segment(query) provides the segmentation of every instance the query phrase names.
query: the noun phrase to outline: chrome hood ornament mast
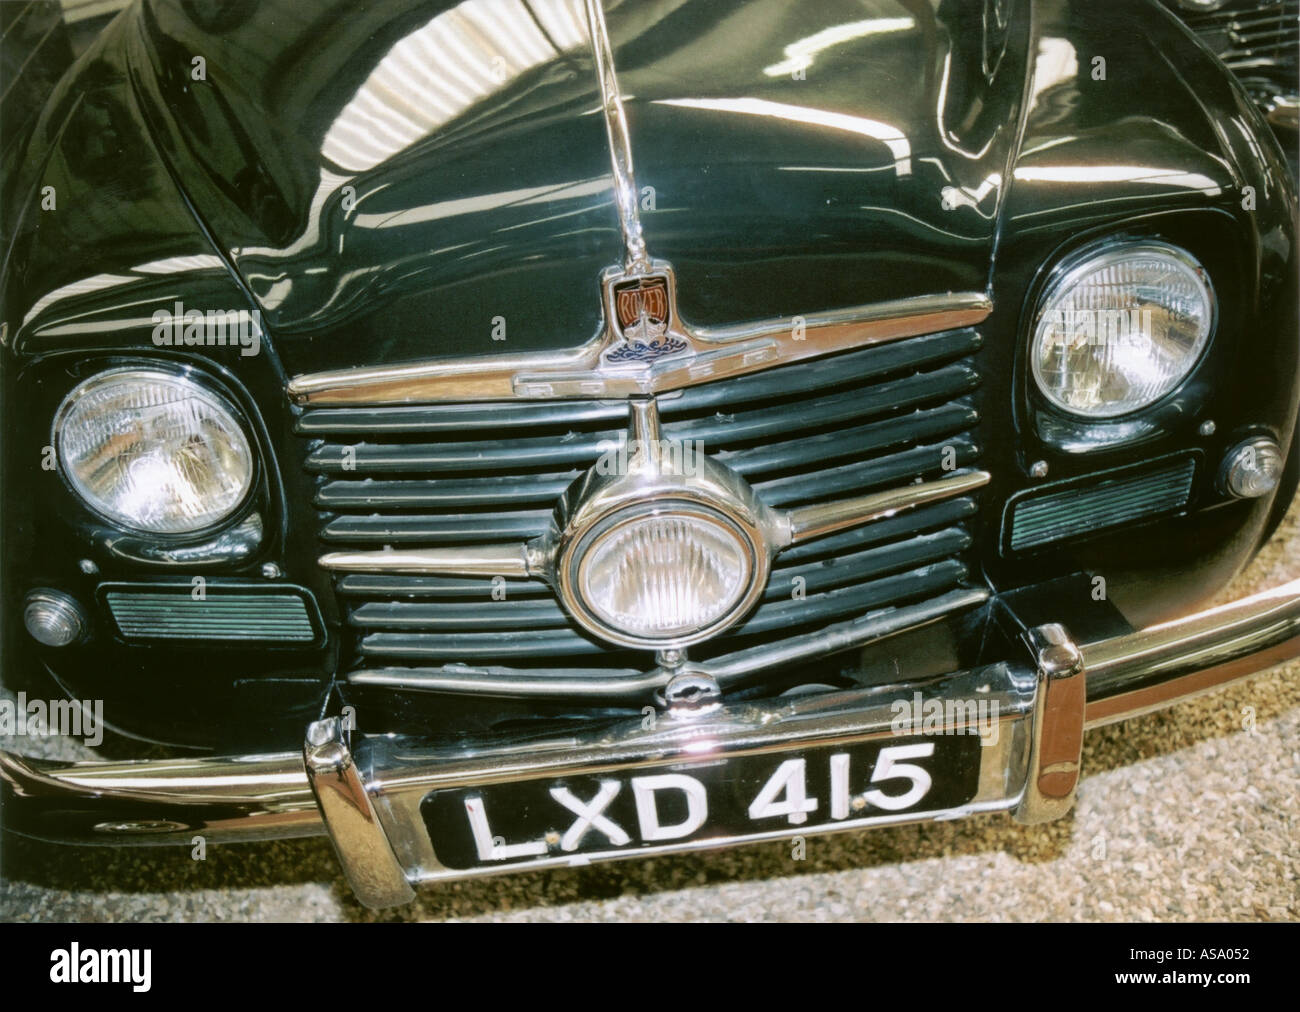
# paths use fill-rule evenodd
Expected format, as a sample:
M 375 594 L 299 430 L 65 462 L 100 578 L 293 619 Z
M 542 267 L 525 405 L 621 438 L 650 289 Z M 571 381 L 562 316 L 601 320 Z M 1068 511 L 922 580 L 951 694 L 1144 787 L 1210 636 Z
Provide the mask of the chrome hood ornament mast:
M 636 182 L 630 137 L 625 110 L 614 67 L 611 41 L 600 0 L 585 0 L 587 19 L 600 90 L 612 168 L 615 200 L 619 215 L 626 255 L 624 269 L 628 275 L 644 274 L 651 269 L 638 212 L 639 191 Z

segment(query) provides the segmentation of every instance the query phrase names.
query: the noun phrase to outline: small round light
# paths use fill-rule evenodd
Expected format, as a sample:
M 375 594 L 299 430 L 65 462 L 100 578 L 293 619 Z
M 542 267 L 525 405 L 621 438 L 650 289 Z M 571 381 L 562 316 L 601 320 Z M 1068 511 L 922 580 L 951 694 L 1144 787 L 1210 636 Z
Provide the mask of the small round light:
M 253 451 L 237 414 L 224 398 L 181 373 L 155 368 L 128 368 L 105 371 L 81 383 L 65 399 L 57 412 L 52 433 L 60 466 L 69 484 L 91 509 L 115 525 L 128 530 L 157 535 L 185 535 L 205 531 L 231 516 L 243 503 L 251 489 L 254 472 Z
M 580 604 L 597 622 L 626 645 L 678 646 L 704 638 L 736 614 L 751 592 L 755 550 L 743 534 L 725 518 L 702 510 L 662 510 L 625 515 L 601 527 L 575 555 L 576 587 Z
M 39 590 L 28 594 L 24 606 L 24 623 L 29 634 L 41 644 L 51 647 L 67 646 L 81 639 L 86 629 L 86 619 L 80 606 L 70 595 L 54 590 Z
M 1249 440 L 1235 447 L 1226 455 L 1221 473 L 1224 487 L 1231 494 L 1240 498 L 1258 498 L 1271 494 L 1279 485 L 1285 464 L 1280 448 L 1272 439 L 1261 437 Z
M 1209 13 L 1217 10 L 1226 5 L 1227 0 L 1174 0 L 1175 4 L 1180 8 L 1186 11 L 1194 13 Z
M 1115 244 L 1062 271 L 1041 300 L 1030 349 L 1030 364 L 1037 387 L 1049 402 L 1067 413 L 1092 419 L 1105 419 L 1128 414 L 1150 406 L 1175 389 L 1194 368 L 1208 344 L 1215 320 L 1215 297 L 1204 269 L 1185 251 L 1160 241 Z

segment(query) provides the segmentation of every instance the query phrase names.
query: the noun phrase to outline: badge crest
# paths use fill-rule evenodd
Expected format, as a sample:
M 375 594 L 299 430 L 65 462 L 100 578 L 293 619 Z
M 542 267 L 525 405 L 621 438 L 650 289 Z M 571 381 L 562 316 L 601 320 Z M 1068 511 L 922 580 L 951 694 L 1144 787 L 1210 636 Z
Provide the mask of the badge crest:
M 617 340 L 604 352 L 603 361 L 608 366 L 641 366 L 653 364 L 663 358 L 688 352 L 691 347 L 685 338 L 673 331 L 673 295 L 667 273 L 652 273 L 645 275 L 612 279 L 606 283 L 610 285 L 608 305 L 612 310 L 611 328 Z

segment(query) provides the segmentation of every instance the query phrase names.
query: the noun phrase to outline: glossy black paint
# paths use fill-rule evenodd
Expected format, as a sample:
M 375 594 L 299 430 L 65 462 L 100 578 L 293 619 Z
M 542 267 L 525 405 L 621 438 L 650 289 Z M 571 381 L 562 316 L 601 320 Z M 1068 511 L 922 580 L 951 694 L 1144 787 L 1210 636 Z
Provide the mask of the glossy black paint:
M 31 135 L 12 147 L 4 176 L 3 369 L 3 666 L 9 682 L 47 663 L 67 692 L 103 699 L 109 721 L 145 738 L 206 747 L 297 746 L 304 723 L 323 709 L 339 662 L 341 617 L 319 568 L 314 489 L 283 383 L 294 373 L 336 366 L 574 346 L 598 326 L 597 274 L 622 256 L 590 53 L 559 38 L 554 56 L 510 72 L 500 87 L 440 124 L 428 119 L 400 150 L 371 152 L 344 128 L 374 76 L 404 71 L 402 96 L 431 117 L 422 95 L 439 77 L 386 56 L 451 6 L 428 1 L 226 4 L 213 8 L 155 0 L 122 14 L 60 84 Z M 981 576 L 1009 598 L 1048 579 L 1104 574 L 1109 600 L 1055 591 L 1059 620 L 1089 626 L 1088 608 L 1139 623 L 1170 615 L 1210 596 L 1259 548 L 1286 501 L 1231 502 L 1202 480 L 1186 514 L 1017 560 L 998 550 L 1003 503 L 1040 484 L 1028 469 L 1043 460 L 1053 483 L 1194 447 L 1210 463 L 1248 434 L 1269 433 L 1289 448 L 1297 414 L 1296 197 L 1278 146 L 1240 86 L 1154 0 L 872 0 L 807 4 L 631 1 L 606 4 L 642 185 L 655 191 L 642 216 L 651 252 L 675 263 L 683 314 L 700 325 L 801 313 L 917 294 L 988 289 L 996 305 L 977 356 L 980 463 L 995 474 L 974 524 Z M 97 582 L 171 580 L 201 572 L 129 561 L 104 549 L 56 474 L 40 468 L 54 407 L 79 378 L 122 357 L 184 361 L 227 390 L 252 420 L 262 455 L 267 538 L 253 557 L 200 570 L 208 579 L 258 579 L 268 561 L 315 594 L 332 635 L 328 647 L 294 654 L 127 647 L 98 626 L 91 642 L 62 652 L 36 651 L 17 623 L 22 597 L 31 586 L 61 587 L 90 602 Z M 1023 365 L 1027 326 L 1050 266 L 1073 251 L 1114 236 L 1162 237 L 1186 246 L 1209 268 L 1223 307 L 1212 350 L 1190 381 L 1142 421 L 1134 438 L 1086 455 L 1070 450 L 1070 424 L 1033 399 Z M 257 357 L 231 349 L 158 349 L 151 340 L 153 311 L 179 300 L 192 307 L 258 310 L 270 334 Z M 354 696 L 378 722 L 477 730 L 527 718 L 539 707 Z M 985 638 L 964 618 L 949 625 L 957 656 Z M 507 320 L 505 347 L 490 338 L 496 315 Z M 192 80 L 193 57 L 204 57 L 207 80 Z M 45 186 L 55 187 L 56 210 L 40 207 Z

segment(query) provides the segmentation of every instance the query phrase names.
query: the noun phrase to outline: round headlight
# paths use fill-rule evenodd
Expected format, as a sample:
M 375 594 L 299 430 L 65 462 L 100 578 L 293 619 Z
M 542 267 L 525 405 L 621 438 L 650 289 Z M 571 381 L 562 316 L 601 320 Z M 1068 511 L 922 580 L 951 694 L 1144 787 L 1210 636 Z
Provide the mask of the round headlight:
M 705 638 L 730 619 L 737 619 L 753 588 L 754 547 L 731 522 L 709 511 L 678 509 L 630 513 L 602 526 L 576 551 L 573 563 L 579 605 L 599 623 L 601 634 L 632 646 L 680 646 Z
M 181 374 L 158 369 L 128 368 L 107 371 L 82 382 L 65 398 L 56 415 L 52 435 L 60 466 L 69 484 L 91 509 L 116 525 L 134 531 L 158 535 L 182 535 L 205 531 L 229 517 L 245 500 L 253 483 L 254 461 L 250 444 L 234 409 L 223 398 Z
M 1215 297 L 1204 269 L 1186 251 L 1161 242 L 1140 242 L 1111 247 L 1065 270 L 1046 292 L 1037 315 L 1030 351 L 1032 372 L 1039 390 L 1055 407 L 1086 418 L 1111 418 L 1146 408 L 1176 388 L 1196 365 L 1209 340 L 1215 317 Z

